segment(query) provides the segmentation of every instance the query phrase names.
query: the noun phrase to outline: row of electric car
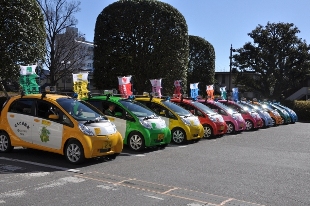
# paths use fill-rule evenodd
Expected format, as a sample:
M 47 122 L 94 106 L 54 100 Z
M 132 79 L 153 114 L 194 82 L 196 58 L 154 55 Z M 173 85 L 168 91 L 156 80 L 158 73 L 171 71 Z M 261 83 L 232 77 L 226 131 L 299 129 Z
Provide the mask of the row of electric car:
M 198 141 L 202 138 L 206 138 L 250 130 L 282 124 L 297 122 L 297 116 L 293 111 L 279 104 L 265 103 L 234 102 L 225 100 L 213 101 L 201 99 L 194 100 L 187 98 L 160 98 L 149 95 L 124 98 L 109 94 L 90 97 L 81 100 L 71 97 L 44 93 L 32 95 L 19 95 L 2 101 L 0 121 L 0 152 L 10 152 L 17 146 L 42 150 L 57 153 L 64 155 L 69 162 L 75 164 L 81 163 L 86 158 L 105 156 L 114 158 L 121 153 L 124 144 L 134 151 L 140 151 L 148 147 L 164 147 L 171 143 L 180 144 L 190 141 Z

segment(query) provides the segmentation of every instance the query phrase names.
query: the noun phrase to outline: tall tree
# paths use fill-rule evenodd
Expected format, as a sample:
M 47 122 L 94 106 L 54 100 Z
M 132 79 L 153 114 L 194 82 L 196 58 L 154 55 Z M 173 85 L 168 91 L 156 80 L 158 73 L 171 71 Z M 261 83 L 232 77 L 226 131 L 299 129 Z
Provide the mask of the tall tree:
M 0 79 L 8 79 L 15 80 L 19 77 L 20 71 L 19 65 L 35 64 L 40 60 L 44 58 L 45 50 L 45 40 L 46 36 L 43 16 L 39 6 L 35 0 L 0 0 L 0 5 Z
M 285 97 L 300 88 L 307 77 L 305 74 L 310 73 L 310 47 L 305 41 L 297 37 L 297 34 L 301 31 L 292 23 L 270 23 L 268 22 L 266 26 L 258 25 L 252 32 L 248 34 L 253 39 L 254 43 L 248 42 L 241 48 L 235 51 L 240 53 L 233 55 L 234 62 L 233 65 L 239 68 L 239 72 L 237 76 L 236 83 L 245 85 L 245 86 L 261 93 L 263 97 L 267 97 L 280 98 L 284 93 Z M 257 74 L 250 77 L 247 75 L 241 75 L 245 72 L 251 72 Z
M 206 85 L 210 85 L 214 84 L 215 68 L 215 54 L 214 47 L 207 41 L 201 37 L 189 35 L 189 60 L 187 74 L 187 84 L 188 82 L 187 90 L 189 90 L 189 83 L 195 83 L 199 82 L 200 94 L 205 95 Z
M 162 82 L 163 91 L 161 92 L 172 94 L 174 80 L 180 79 L 186 82 L 186 75 L 188 60 L 188 31 L 186 22 L 182 14 L 177 10 L 168 4 L 155 0 L 120 0 L 103 9 L 97 18 L 95 29 L 94 44 L 96 45 L 94 49 L 94 81 L 96 86 L 100 89 L 117 88 L 118 83 L 117 76 L 133 75 L 134 87 L 137 92 L 150 91 L 151 88 L 150 79 L 164 78 Z
M 74 15 L 75 14 L 80 11 L 80 1 L 54 0 L 37 0 L 43 12 L 44 16 L 45 23 L 45 27 L 47 35 L 46 41 L 47 45 L 47 51 L 45 65 L 49 70 L 49 74 L 47 77 L 52 85 L 56 85 L 57 82 L 61 79 L 72 73 L 76 70 L 82 68 L 84 60 L 87 55 L 87 46 L 80 43 L 76 40 L 84 40 L 83 35 L 78 32 L 77 28 L 74 28 L 78 22 Z

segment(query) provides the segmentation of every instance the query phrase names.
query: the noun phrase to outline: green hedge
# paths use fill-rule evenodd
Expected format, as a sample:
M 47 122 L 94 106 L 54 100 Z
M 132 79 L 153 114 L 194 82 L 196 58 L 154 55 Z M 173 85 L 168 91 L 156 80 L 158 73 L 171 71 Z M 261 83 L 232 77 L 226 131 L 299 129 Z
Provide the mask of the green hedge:
M 306 122 L 310 122 L 310 101 L 304 101 L 296 100 L 294 101 L 283 101 L 282 104 L 290 108 L 295 111 L 298 117 L 298 121 Z

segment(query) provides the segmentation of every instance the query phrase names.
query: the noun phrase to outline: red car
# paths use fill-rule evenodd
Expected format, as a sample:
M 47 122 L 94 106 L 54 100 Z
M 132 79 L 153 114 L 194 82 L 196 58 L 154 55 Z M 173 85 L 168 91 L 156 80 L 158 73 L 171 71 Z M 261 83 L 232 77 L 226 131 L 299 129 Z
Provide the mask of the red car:
M 232 134 L 237 132 L 241 132 L 245 130 L 245 122 L 241 114 L 234 110 L 217 101 L 210 100 L 198 99 L 198 101 L 207 106 L 218 113 L 218 114 L 222 115 L 223 118 L 227 125 L 227 132 L 228 134 Z
M 253 111 L 249 111 L 245 110 L 243 106 L 233 101 L 225 100 L 220 100 L 218 101 L 233 109 L 240 113 L 244 119 L 246 124 L 246 129 L 247 131 L 260 128 L 264 125 L 263 124 L 262 120 L 257 112 Z
M 190 99 L 174 98 L 169 100 L 179 105 L 192 113 L 198 117 L 200 121 L 204 128 L 204 138 L 209 138 L 213 136 L 217 136 L 224 135 L 227 131 L 227 126 L 222 116 L 218 114 L 211 109 L 205 105 Z

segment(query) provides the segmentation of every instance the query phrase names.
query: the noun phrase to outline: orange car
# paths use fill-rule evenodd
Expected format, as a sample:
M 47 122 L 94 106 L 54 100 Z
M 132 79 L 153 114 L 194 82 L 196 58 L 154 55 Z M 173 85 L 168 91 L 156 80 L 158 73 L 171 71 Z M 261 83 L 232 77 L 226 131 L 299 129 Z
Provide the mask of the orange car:
M 268 112 L 271 117 L 273 122 L 273 126 L 275 126 L 283 124 L 283 121 L 279 113 L 275 110 L 270 109 L 270 108 L 263 105 L 258 102 L 254 101 L 250 103 L 252 103 L 252 104 L 257 106 L 263 109 Z

